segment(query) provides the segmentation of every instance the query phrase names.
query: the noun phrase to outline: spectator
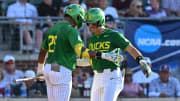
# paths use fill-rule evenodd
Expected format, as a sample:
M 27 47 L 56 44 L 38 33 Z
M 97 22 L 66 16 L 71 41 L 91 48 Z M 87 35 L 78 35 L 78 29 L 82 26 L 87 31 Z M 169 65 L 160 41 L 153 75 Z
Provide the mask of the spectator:
M 98 0 L 86 0 L 87 9 L 93 8 L 98 6 L 97 5 Z
M 53 1 L 54 0 L 43 0 L 43 2 L 38 6 L 38 10 L 39 16 L 57 16 L 58 14 L 59 9 L 58 5 L 54 4 Z
M 133 0 L 131 3 L 129 8 L 126 12 L 124 16 L 127 17 L 145 17 L 146 15 L 143 10 L 143 4 L 141 0 Z
M 113 8 L 114 6 L 118 11 L 119 16 L 123 16 L 128 8 L 129 8 L 130 4 L 132 0 L 113 0 L 112 4 Z
M 137 72 L 133 74 L 133 82 L 140 83 L 149 83 L 154 79 L 158 78 L 159 76 L 157 73 L 153 72 L 151 74 L 149 78 L 146 78 L 142 71 L 143 70 L 141 70 L 137 71 Z M 151 61 L 152 60 L 148 57 L 144 57 L 150 67 L 152 68 Z
M 143 90 L 143 88 L 137 83 L 133 83 L 132 80 L 132 76 L 133 72 L 128 68 L 127 67 L 125 74 L 125 78 L 124 87 L 121 93 L 120 94 L 121 96 L 126 97 L 144 97 L 145 96 Z
M 86 8 L 86 4 L 81 2 L 83 0 L 69 0 L 69 4 L 78 4 L 82 6 L 82 9 L 83 7 L 86 11 L 87 6 Z
M 150 17 L 157 18 L 166 17 L 170 16 L 170 12 L 169 14 L 165 9 L 161 8 L 160 7 L 160 0 L 150 0 L 150 3 L 152 10 L 146 11 L 147 16 Z
M 180 59 L 179 61 L 179 67 L 175 69 L 171 72 L 171 75 L 176 78 L 180 81 Z
M 105 22 L 105 27 L 115 30 L 122 33 L 123 34 L 124 33 L 122 29 L 117 28 L 117 25 L 114 18 L 110 15 L 106 15 L 105 18 L 106 24 Z
M 105 15 L 109 15 L 114 16 L 112 17 L 116 19 L 119 18 L 118 13 L 116 9 L 117 8 L 111 7 L 113 6 L 108 6 L 108 0 L 98 0 L 97 4 L 98 5 L 96 6 L 100 8 L 104 11 Z
M 55 16 L 53 17 L 58 16 L 60 8 L 60 6 L 54 3 L 53 0 L 43 0 L 43 2 L 38 6 L 38 10 L 39 16 L 43 17 L 47 17 L 47 19 L 43 21 L 46 21 L 42 23 L 41 23 L 40 27 L 42 28 L 42 32 L 45 34 L 48 30 L 49 28 L 53 26 L 53 25 L 52 19 L 48 18 L 52 16 Z
M 9 6 L 7 12 L 7 17 L 37 17 L 38 15 L 36 7 L 29 3 L 27 3 L 27 0 L 17 0 L 17 2 Z M 42 39 L 42 34 L 41 30 L 37 29 L 36 32 L 36 47 L 35 51 L 37 51 L 38 52 L 41 47 Z M 26 44 L 28 45 L 32 45 L 33 43 L 32 37 L 29 31 L 25 30 L 24 32 L 23 30 L 23 38 Z M 24 25 L 23 27 L 25 26 L 29 27 L 32 26 L 33 22 L 33 20 L 31 19 L 14 19 L 15 21 Z M 11 20 L 13 20 L 12 18 Z
M 4 79 L 4 74 L 2 69 L 0 69 L 0 97 L 6 96 L 5 95 L 5 88 L 7 84 L 6 83 L 3 79 Z
M 41 97 L 46 95 L 46 88 L 45 83 L 41 82 L 43 83 L 38 82 L 40 83 L 33 81 L 35 80 L 28 80 L 30 81 L 25 81 L 25 82 L 27 89 L 27 96 L 30 97 Z M 30 70 L 27 70 L 24 75 L 25 78 L 29 78 L 34 77 L 36 76 L 34 71 Z
M 180 95 L 180 85 L 179 81 L 175 78 L 170 76 L 170 66 L 168 65 L 162 65 L 160 68 L 159 74 L 160 76 L 159 78 L 152 80 L 151 84 L 150 82 L 149 92 L 149 96 L 152 97 L 179 97 Z
M 15 66 L 15 58 L 13 56 L 9 55 L 5 56 L 3 61 L 4 61 L 5 68 L 3 69 L 5 69 L 4 72 L 4 78 L 6 85 L 7 83 L 6 87 L 10 85 L 14 95 L 19 96 L 20 96 L 20 88 L 22 84 L 22 82 L 20 82 L 14 83 L 13 80 L 15 79 L 19 79 L 24 77 L 24 75 L 22 71 L 16 69 Z
M 174 14 L 176 16 L 180 16 L 180 0 L 161 0 L 162 4 L 163 9 L 164 8 L 172 14 Z
M 72 80 L 73 78 L 72 87 L 76 89 L 76 92 L 78 92 L 80 93 L 75 95 L 79 95 L 83 96 L 83 85 L 84 79 L 83 74 L 84 74 L 81 69 L 82 68 L 75 68 L 77 69 L 73 72 L 73 76 Z M 77 89 L 77 88 L 78 88 L 79 89 Z

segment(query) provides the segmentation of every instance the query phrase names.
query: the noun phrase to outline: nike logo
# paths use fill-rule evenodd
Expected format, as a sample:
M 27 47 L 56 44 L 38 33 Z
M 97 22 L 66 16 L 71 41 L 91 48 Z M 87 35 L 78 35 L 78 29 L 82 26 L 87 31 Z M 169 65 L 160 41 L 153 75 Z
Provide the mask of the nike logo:
M 116 79 L 114 78 L 110 78 L 110 80 Z
M 109 37 L 109 35 L 104 35 L 104 37 Z

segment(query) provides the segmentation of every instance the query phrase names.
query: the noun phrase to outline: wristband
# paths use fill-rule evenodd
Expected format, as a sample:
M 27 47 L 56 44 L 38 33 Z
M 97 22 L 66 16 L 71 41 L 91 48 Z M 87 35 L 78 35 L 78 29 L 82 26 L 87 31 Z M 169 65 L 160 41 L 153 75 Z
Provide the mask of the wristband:
M 44 69 L 44 64 L 38 63 L 38 71 L 39 69 L 42 70 Z
M 144 59 L 143 56 L 138 56 L 136 57 L 136 61 L 139 65 L 140 60 Z
M 101 55 L 103 54 L 100 52 L 96 52 L 96 59 L 102 59 Z

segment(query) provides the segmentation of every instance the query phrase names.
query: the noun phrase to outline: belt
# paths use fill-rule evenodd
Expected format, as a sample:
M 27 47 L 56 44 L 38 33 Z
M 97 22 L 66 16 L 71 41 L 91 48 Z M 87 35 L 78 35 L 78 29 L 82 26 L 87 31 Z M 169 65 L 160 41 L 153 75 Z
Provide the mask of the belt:
M 51 66 L 51 71 L 58 72 L 60 72 L 60 65 L 56 63 L 52 63 Z
M 102 73 L 105 71 L 107 71 L 111 72 L 115 70 L 117 70 L 118 66 L 117 68 L 113 68 L 109 69 L 111 68 L 107 69 L 100 70 L 96 70 L 93 72 Z

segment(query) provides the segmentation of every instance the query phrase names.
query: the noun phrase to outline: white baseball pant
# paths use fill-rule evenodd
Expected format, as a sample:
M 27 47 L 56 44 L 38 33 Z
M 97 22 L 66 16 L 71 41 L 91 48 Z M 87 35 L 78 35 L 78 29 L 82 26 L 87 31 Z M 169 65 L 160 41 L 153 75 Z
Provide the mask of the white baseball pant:
M 72 87 L 72 71 L 63 66 L 59 66 L 60 70 L 60 72 L 56 72 L 51 70 L 51 64 L 46 64 L 45 66 L 44 73 L 45 79 L 47 86 L 48 101 L 69 101 L 70 97 L 70 95 Z
M 91 92 L 91 96 L 90 101 L 116 101 L 121 90 L 122 90 L 124 81 L 124 77 L 123 79 L 122 76 L 120 69 L 118 67 L 118 69 L 111 72 L 111 70 L 109 69 L 105 69 L 103 73 L 99 73 L 95 72 L 94 80 L 93 83 Z

